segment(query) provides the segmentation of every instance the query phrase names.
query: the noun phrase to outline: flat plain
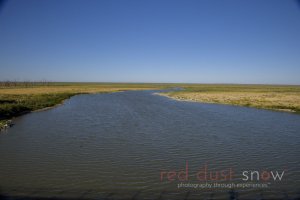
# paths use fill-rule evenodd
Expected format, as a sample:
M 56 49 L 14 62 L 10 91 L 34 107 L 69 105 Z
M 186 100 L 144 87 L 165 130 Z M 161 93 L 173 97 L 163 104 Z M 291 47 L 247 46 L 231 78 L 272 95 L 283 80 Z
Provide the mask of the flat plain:
M 180 91 L 175 91 L 163 93 L 163 95 L 170 97 L 175 99 L 208 103 L 228 104 L 233 105 L 252 107 L 258 108 L 275 110 L 299 113 L 300 111 L 300 86 L 288 85 L 258 85 L 218 84 L 192 84 L 190 85 L 181 85 L 181 87 L 185 89 Z
M 175 84 L 129 83 L 55 83 L 20 83 L 0 84 L 0 129 L 6 125 L 9 119 L 29 112 L 54 106 L 75 95 L 82 94 L 100 93 L 117 92 L 131 90 L 148 90 L 163 89 L 179 87 L 184 90 L 173 90 L 168 92 L 160 93 L 162 95 L 179 100 L 193 101 L 198 102 L 211 103 L 226 104 L 251 107 L 283 111 L 289 112 L 300 113 L 300 86 L 286 85 L 250 85 L 228 84 Z
M 75 95 L 82 94 L 100 93 L 117 92 L 131 90 L 140 90 L 161 89 L 167 87 L 167 85 L 157 84 L 144 84 L 112 83 L 41 83 L 28 83 L 30 82 L 22 83 L 15 83 L 12 82 L 8 83 L 4 83 L 0 84 L 0 130 L 7 124 L 8 120 L 12 118 L 29 112 L 54 106 L 61 103 L 65 100 Z

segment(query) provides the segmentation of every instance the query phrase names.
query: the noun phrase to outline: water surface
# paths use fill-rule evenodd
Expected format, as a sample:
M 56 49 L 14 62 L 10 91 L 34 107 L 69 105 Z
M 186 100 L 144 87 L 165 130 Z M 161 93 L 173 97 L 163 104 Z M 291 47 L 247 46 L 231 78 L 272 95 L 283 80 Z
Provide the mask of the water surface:
M 231 192 L 237 192 L 240 198 L 277 197 L 298 197 L 300 189 L 300 147 L 300 115 L 232 106 L 177 101 L 161 96 L 155 95 L 153 91 L 130 91 L 107 94 L 78 95 L 68 100 L 61 106 L 42 112 L 36 112 L 14 119 L 15 126 L 0 134 L 0 192 L 5 195 L 19 195 L 27 197 L 80 197 L 85 198 L 104 197 L 117 198 L 133 197 L 137 199 L 173 199 L 180 198 L 195 199 L 207 197 L 218 198 L 230 197 Z M 281 181 L 253 181 L 258 184 L 267 183 L 269 188 L 259 188 L 213 189 L 207 189 L 177 188 L 179 180 L 169 181 L 165 176 L 161 182 L 161 171 L 178 171 L 184 169 L 188 161 L 190 179 L 184 183 L 207 183 L 196 179 L 194 175 L 207 164 L 210 171 L 218 171 L 232 168 L 235 173 L 233 180 L 216 182 L 223 183 L 252 183 L 241 179 L 241 173 L 246 170 L 269 171 L 286 171 Z M 212 183 L 217 181 L 207 181 Z

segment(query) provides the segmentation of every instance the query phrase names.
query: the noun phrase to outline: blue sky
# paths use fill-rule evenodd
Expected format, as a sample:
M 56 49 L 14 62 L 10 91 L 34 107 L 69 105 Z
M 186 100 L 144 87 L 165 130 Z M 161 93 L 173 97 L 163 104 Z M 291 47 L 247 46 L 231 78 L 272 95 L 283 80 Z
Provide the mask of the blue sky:
M 0 10 L 0 80 L 14 79 L 24 80 L 79 81 L 110 82 L 176 82 L 199 83 L 237 83 L 300 84 L 300 6 L 296 1 L 288 0 L 231 0 L 227 1 L 217 0 L 102 0 L 95 1 L 56 0 L 10 0 L 4 2 Z

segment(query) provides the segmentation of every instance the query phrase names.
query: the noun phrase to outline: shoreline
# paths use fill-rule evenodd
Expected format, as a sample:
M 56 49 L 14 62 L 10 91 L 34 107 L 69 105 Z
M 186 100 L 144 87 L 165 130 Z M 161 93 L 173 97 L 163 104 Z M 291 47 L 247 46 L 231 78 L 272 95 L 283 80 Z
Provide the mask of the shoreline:
M 131 89 L 114 89 L 116 90 L 108 91 L 104 91 L 90 92 L 86 92 L 70 93 L 57 103 L 53 104 L 54 105 L 39 108 L 30 110 L 30 109 L 19 112 L 14 113 L 11 117 L 7 118 L 4 118 L 0 119 L 0 133 L 5 130 L 13 126 L 12 120 L 17 117 L 18 117 L 31 113 L 36 112 L 40 112 L 49 110 L 62 105 L 64 104 L 64 102 L 75 96 L 79 95 L 98 94 L 103 94 L 121 92 L 128 91 Z M 141 87 L 140 89 L 136 89 L 139 90 L 143 90 Z M 58 93 L 57 95 L 59 95 Z
M 174 88 L 182 88 L 182 90 L 170 90 L 162 92 L 153 92 L 153 94 L 167 97 L 178 101 L 182 101 L 219 104 L 228 105 L 239 106 L 290 113 L 300 114 L 300 86 L 261 85 L 252 85 L 200 84 L 127 84 L 81 84 L 72 84 L 58 85 L 54 84 L 47 86 L 22 87 L 20 86 L 8 88 L 0 88 L 0 130 L 8 126 L 7 121 L 16 117 L 33 112 L 44 111 L 63 104 L 65 100 L 69 99 L 74 96 L 84 94 L 95 94 L 121 92 L 132 90 L 160 90 Z
M 291 109 L 281 109 L 273 108 L 263 107 L 259 107 L 248 105 L 243 105 L 231 103 L 213 102 L 208 101 L 204 101 L 195 99 L 192 99 L 175 96 L 171 96 L 170 94 L 166 93 L 155 93 L 153 94 L 162 96 L 178 101 L 192 102 L 197 103 L 215 104 L 222 105 L 238 106 L 242 107 L 253 108 L 257 109 L 273 111 L 289 113 L 296 114 L 300 114 L 300 113 L 295 111 Z
M 17 113 L 13 116 L 9 118 L 5 119 L 1 119 L 0 122 L 0 132 L 9 128 L 15 124 L 11 123 L 11 121 L 15 118 L 31 113 L 38 112 L 46 111 L 60 106 L 64 104 L 64 102 L 75 96 L 80 95 L 89 94 L 93 94 L 110 93 L 114 93 L 112 92 L 98 92 L 94 93 L 85 93 L 71 94 L 66 98 L 64 99 L 60 102 L 51 106 L 49 106 L 41 108 L 31 110 L 22 112 L 21 113 Z M 115 91 L 118 92 L 120 91 Z

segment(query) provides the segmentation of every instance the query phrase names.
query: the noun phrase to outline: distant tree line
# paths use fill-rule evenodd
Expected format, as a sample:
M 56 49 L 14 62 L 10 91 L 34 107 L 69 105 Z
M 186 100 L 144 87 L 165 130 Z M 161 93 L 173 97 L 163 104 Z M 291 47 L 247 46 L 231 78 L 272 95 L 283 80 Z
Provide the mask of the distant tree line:
M 24 87 L 41 86 L 48 86 L 53 82 L 44 80 L 40 81 L 15 81 L 7 80 L 5 81 L 0 81 L 0 87 Z

